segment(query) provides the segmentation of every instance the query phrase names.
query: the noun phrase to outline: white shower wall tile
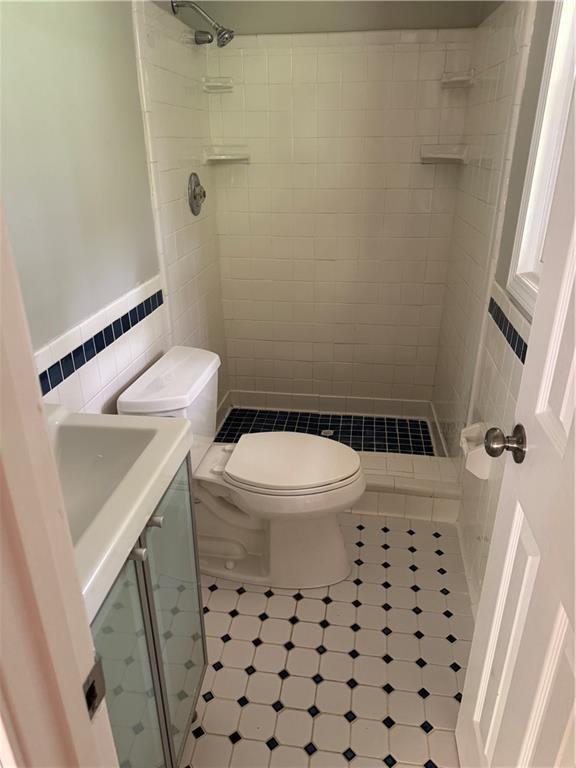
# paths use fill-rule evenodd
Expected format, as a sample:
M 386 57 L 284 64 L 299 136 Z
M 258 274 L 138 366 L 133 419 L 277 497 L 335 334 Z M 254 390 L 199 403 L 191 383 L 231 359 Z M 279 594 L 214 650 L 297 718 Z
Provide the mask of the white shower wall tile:
M 450 455 L 459 456 L 459 434 L 466 421 L 477 359 L 485 342 L 483 336 L 492 321 L 487 318 L 488 297 L 499 253 L 500 237 L 520 102 L 524 86 L 526 68 L 534 21 L 535 4 L 520 2 L 502 4 L 475 30 L 471 64 L 475 72 L 474 86 L 469 89 L 463 140 L 470 148 L 470 162 L 459 171 L 451 255 L 449 263 L 439 345 L 439 353 L 433 400 L 448 444 Z
M 133 3 L 141 91 L 157 241 L 162 271 L 166 287 L 165 297 L 170 319 L 170 343 L 206 348 L 218 353 L 222 361 L 219 380 L 221 397 L 227 393 L 226 365 L 216 225 L 216 192 L 210 168 L 203 164 L 202 147 L 210 142 L 209 131 L 208 98 L 203 89 L 202 79 L 207 74 L 205 49 L 189 44 L 190 28 L 152 3 Z M 188 177 L 192 171 L 198 173 L 207 192 L 207 199 L 198 218 L 192 215 L 187 202 Z
M 231 389 L 311 396 L 429 398 L 432 390 L 454 207 L 455 171 L 419 165 L 419 143 L 454 139 L 465 122 L 463 94 L 440 90 L 440 76 L 455 52 L 464 60 L 470 51 L 469 31 L 459 35 L 437 30 L 235 38 L 235 47 L 208 51 L 209 74 L 233 76 L 235 92 L 210 97 L 211 141 L 249 145 L 251 164 L 215 168 L 224 314 Z

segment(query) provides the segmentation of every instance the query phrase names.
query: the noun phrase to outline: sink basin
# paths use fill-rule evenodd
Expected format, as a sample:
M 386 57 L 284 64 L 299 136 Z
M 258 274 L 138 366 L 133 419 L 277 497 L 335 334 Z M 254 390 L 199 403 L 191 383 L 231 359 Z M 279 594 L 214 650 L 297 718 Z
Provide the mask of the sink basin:
M 154 437 L 154 431 L 150 429 L 138 430 L 120 427 L 75 425 L 64 423 L 58 432 L 56 455 L 72 538 L 75 545 Z
M 59 474 L 67 516 L 74 545 L 77 567 L 90 622 L 96 614 L 139 536 L 192 445 L 192 434 L 188 420 L 152 417 L 80 414 L 71 413 L 61 407 L 49 406 L 47 410 L 48 425 Z

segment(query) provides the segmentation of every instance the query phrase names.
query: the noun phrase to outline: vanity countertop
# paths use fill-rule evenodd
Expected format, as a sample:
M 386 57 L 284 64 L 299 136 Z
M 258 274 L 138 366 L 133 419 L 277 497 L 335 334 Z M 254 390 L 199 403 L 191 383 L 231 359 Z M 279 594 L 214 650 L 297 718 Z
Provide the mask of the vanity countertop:
M 65 506 L 75 550 L 76 563 L 89 620 L 92 621 L 148 521 L 182 462 L 189 452 L 193 441 L 192 431 L 188 420 L 171 418 L 71 413 L 61 407 L 49 406 L 47 410 L 48 426 L 59 473 Z

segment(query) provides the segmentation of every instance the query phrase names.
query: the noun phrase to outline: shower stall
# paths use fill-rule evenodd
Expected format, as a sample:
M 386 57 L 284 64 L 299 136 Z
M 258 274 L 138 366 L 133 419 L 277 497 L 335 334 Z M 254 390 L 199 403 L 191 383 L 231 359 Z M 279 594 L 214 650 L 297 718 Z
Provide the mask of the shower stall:
M 449 12 L 442 3 L 205 3 L 175 3 L 176 19 L 165 4 L 135 6 L 144 105 L 157 216 L 157 230 L 174 343 L 215 349 L 222 357 L 220 422 L 229 416 L 219 439 L 272 428 L 328 434 L 362 451 L 376 476 L 380 456 L 400 453 L 393 482 L 443 480 L 450 485 L 429 490 L 428 516 L 433 515 L 433 497 L 443 494 L 443 519 L 459 523 L 469 579 L 479 592 L 501 476 L 499 467 L 484 481 L 463 470 L 460 445 L 462 428 L 468 424 L 513 424 L 514 407 L 530 332 L 530 316 L 511 300 L 507 282 L 553 8 L 551 3 L 451 3 Z M 222 29 L 212 15 L 236 29 L 234 40 L 226 47 L 194 45 L 187 33 L 204 20 L 215 30 Z M 188 214 L 184 181 L 192 171 L 199 173 L 208 197 L 199 218 Z M 423 476 L 412 472 L 411 458 L 427 458 Z

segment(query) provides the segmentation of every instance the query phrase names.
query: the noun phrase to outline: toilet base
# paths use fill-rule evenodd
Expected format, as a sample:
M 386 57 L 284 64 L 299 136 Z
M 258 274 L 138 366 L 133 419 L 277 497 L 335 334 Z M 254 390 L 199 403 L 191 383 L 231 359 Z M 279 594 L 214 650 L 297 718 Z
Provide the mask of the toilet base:
M 350 573 L 351 565 L 336 513 L 307 519 L 287 520 L 262 520 L 260 531 L 246 530 L 231 525 L 216 517 L 200 502 L 195 505 L 201 571 L 205 574 L 236 581 L 294 590 L 328 586 L 344 580 Z M 244 554 L 238 554 L 238 541 L 243 545 Z
M 327 586 L 344 580 L 350 574 L 351 566 L 336 513 L 328 516 L 294 522 L 282 520 L 276 520 L 270 523 L 270 571 L 271 583 L 279 587 L 309 588 Z

